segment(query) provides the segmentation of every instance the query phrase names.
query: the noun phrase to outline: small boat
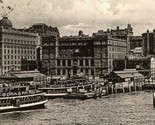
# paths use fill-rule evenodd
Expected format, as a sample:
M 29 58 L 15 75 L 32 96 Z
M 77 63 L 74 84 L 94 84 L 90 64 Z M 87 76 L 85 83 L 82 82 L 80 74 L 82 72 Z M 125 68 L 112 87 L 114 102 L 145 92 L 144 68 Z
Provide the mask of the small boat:
M 106 90 L 104 86 L 100 84 L 96 83 L 91 83 L 87 85 L 82 85 L 77 87 L 76 91 L 72 92 L 72 91 L 68 93 L 68 94 L 64 96 L 64 98 L 73 99 L 87 99 L 100 97 L 101 99 L 101 97 L 106 95 Z
M 25 85 L 27 84 L 19 83 L 0 83 L 0 112 L 12 111 L 30 109 L 32 109 L 41 108 L 45 106 L 43 105 L 49 101 L 45 98 L 44 93 L 41 92 L 41 91 L 33 89 L 30 88 L 32 87 Z

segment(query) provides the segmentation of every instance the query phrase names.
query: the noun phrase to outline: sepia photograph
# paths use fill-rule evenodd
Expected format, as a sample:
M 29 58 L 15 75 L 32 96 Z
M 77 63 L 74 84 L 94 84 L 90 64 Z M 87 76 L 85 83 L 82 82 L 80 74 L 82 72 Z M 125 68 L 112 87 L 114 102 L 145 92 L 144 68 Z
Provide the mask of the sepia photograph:
M 0 0 L 0 125 L 155 125 L 155 12 L 155 0 L 62 0 Z

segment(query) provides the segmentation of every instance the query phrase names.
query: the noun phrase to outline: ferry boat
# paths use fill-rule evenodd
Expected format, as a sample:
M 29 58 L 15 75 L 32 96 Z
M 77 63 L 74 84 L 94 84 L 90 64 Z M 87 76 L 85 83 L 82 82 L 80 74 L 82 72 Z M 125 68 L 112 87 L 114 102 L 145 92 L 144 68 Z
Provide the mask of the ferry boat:
M 101 99 L 101 97 L 106 95 L 106 89 L 102 84 L 96 83 L 90 83 L 92 84 L 84 85 L 80 85 L 78 86 L 76 91 L 72 92 L 72 91 L 71 89 L 69 93 L 68 91 L 68 94 L 64 96 L 64 98 L 75 99 L 87 99 L 100 97 Z
M 85 85 L 89 84 L 88 80 L 85 78 L 74 78 L 72 79 L 64 79 L 51 81 L 51 84 L 48 84 L 39 88 L 38 89 L 45 93 L 45 96 L 49 98 L 62 98 L 70 93 L 70 90 L 72 90 L 72 92 L 76 92 L 78 88 L 77 88 L 79 84 Z
M 76 78 L 60 80 L 56 80 L 47 85 L 43 87 L 40 87 L 39 90 L 42 90 L 40 91 L 45 92 L 45 96 L 49 98 L 75 98 L 80 99 L 95 98 L 99 96 L 101 96 L 105 94 L 105 90 L 103 86 L 99 86 L 95 83 L 90 81 L 84 77 L 78 78 L 80 77 L 76 77 Z
M 47 103 L 48 100 L 44 97 L 44 93 L 40 92 L 42 91 L 37 90 L 30 86 L 26 83 L 7 83 L 3 82 L 5 83 L 0 83 L 0 112 L 12 111 L 30 109 L 39 108 L 43 107 L 45 103 Z

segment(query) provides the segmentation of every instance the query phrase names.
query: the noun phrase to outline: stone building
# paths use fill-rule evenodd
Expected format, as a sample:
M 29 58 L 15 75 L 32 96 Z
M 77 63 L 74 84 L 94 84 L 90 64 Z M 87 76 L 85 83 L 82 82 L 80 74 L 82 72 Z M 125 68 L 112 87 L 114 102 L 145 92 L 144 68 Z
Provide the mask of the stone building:
M 41 23 L 36 23 L 31 26 L 31 27 L 23 29 L 19 29 L 19 30 L 29 32 L 38 33 L 40 37 L 41 35 L 41 37 L 44 36 L 54 36 L 59 37 L 60 36 L 59 29 L 58 31 L 57 27 L 48 26 L 47 24 Z
M 36 61 L 37 63 L 37 68 L 41 73 L 42 71 L 42 63 L 41 65 L 42 61 L 42 41 L 45 41 L 41 39 L 45 39 L 48 37 L 46 36 L 53 37 L 51 36 L 60 37 L 60 35 L 59 31 L 57 27 L 48 26 L 47 24 L 41 23 L 37 23 L 35 24 L 34 24 L 30 27 L 29 28 L 19 29 L 20 31 L 24 31 L 28 32 L 37 33 L 39 34 L 39 40 L 40 38 L 39 42 L 40 40 L 39 46 L 37 46 L 37 59 L 33 61 Z M 22 63 L 24 68 L 24 66 L 27 66 L 26 69 L 30 69 L 28 68 L 33 66 L 31 66 L 31 61 L 29 62 L 28 60 L 24 62 L 24 60 L 22 62 L 24 63 Z
M 147 30 L 147 32 L 142 34 L 142 35 L 144 39 L 144 54 L 145 56 L 150 55 L 155 55 L 155 30 L 152 31 L 154 32 L 149 32 L 149 30 Z
M 144 43 L 144 40 L 142 36 L 131 36 L 130 39 L 130 48 L 131 50 L 136 48 L 137 47 L 143 47 Z
M 126 40 L 115 38 L 110 37 L 112 36 L 106 35 L 95 35 L 92 37 L 90 37 L 86 35 L 84 35 L 82 31 L 80 31 L 78 36 L 68 36 L 57 38 L 58 37 L 47 36 L 42 38 L 42 53 L 43 57 L 42 66 L 42 72 L 46 74 L 57 75 L 62 75 L 71 76 L 77 73 L 83 72 L 85 75 L 90 76 L 100 76 L 106 74 L 111 71 L 113 70 L 112 62 L 114 58 L 125 58 L 126 50 Z
M 18 29 L 13 28 L 12 23 L 7 17 L 5 17 L 1 20 L 0 21 L 0 76 L 9 70 L 21 70 L 21 59 L 23 58 L 27 58 L 27 60 L 36 60 L 36 48 L 38 44 L 38 37 L 39 37 L 37 33 L 32 33 L 16 30 Z
M 96 33 L 93 33 L 94 37 L 96 35 L 100 36 L 98 35 L 103 35 L 101 36 L 105 35 L 109 35 L 114 38 L 122 39 L 126 40 L 126 53 L 129 53 L 130 49 L 130 37 L 133 36 L 133 29 L 130 23 L 129 25 L 128 23 L 127 28 L 121 29 L 120 29 L 118 25 L 116 29 L 110 29 L 112 30 L 107 29 L 107 31 L 100 30 Z
M 112 37 L 108 35 L 100 36 L 96 36 L 98 35 L 94 36 L 94 60 L 95 74 L 105 74 L 111 72 L 113 69 L 113 60 L 116 59 L 124 59 L 126 54 L 126 40 L 115 38 Z

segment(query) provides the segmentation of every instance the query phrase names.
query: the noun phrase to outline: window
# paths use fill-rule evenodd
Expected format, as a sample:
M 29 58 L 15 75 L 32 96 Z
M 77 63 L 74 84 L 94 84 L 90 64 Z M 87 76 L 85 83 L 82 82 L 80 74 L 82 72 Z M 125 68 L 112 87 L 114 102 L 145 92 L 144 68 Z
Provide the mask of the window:
M 58 68 L 57 73 L 57 75 L 60 75 L 60 70 Z
M 83 60 L 80 60 L 80 66 L 83 66 Z
M 67 65 L 66 64 L 66 60 L 63 60 L 63 66 Z
M 85 65 L 88 66 L 88 60 L 85 60 Z
M 57 60 L 57 66 L 60 66 L 60 60 Z

